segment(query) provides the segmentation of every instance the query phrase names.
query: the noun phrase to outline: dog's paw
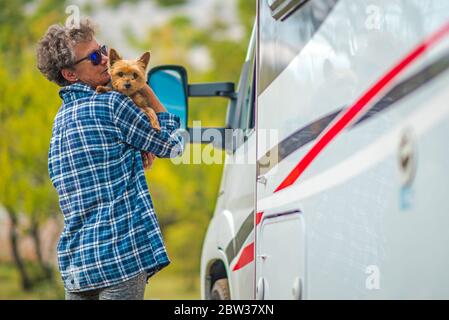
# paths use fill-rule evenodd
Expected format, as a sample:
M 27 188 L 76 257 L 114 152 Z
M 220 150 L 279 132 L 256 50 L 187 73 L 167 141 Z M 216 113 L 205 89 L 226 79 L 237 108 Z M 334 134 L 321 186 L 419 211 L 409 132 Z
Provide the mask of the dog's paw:
M 152 124 L 153 129 L 154 129 L 159 133 L 161 132 L 161 128 L 159 123 L 160 122 L 156 121 L 153 123 Z
M 96 88 L 96 92 L 99 93 L 104 93 L 109 91 L 110 89 L 104 86 L 97 86 Z

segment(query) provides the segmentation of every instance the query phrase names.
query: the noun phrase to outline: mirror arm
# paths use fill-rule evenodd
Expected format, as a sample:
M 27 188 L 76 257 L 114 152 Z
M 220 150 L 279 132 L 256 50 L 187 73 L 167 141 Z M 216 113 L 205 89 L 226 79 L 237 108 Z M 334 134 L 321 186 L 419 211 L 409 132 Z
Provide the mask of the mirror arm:
M 231 99 L 232 100 L 237 100 L 238 94 L 235 92 L 218 92 L 219 96 Z
M 193 128 L 189 127 L 184 131 L 182 133 L 184 137 L 184 141 L 188 141 L 190 143 L 211 144 L 216 148 L 233 152 L 243 143 L 249 138 L 242 132 L 237 131 L 234 129 L 219 127 Z
M 226 134 L 230 134 L 231 133 L 224 128 L 193 128 L 189 127 L 183 134 L 185 135 L 185 141 L 189 141 L 191 143 L 195 143 L 206 144 L 213 143 L 214 147 L 218 148 L 225 149 L 226 138 Z M 211 135 L 211 133 L 207 134 L 209 130 L 213 130 L 218 136 Z M 216 142 L 215 138 L 219 138 Z
M 235 91 L 235 87 L 234 83 L 230 82 L 219 82 L 215 83 L 193 84 L 188 85 L 188 97 L 223 97 L 231 99 L 237 99 L 237 94 Z

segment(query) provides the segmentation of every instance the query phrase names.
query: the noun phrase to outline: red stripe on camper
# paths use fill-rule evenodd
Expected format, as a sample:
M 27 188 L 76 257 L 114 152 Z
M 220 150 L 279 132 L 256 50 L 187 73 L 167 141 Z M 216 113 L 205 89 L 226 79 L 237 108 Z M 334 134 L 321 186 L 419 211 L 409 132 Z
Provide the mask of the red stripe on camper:
M 258 212 L 256 215 L 256 226 L 260 224 L 261 220 L 262 220 L 263 212 Z
M 233 269 L 233 271 L 236 271 L 242 268 L 247 265 L 253 261 L 254 261 L 254 242 L 250 244 L 243 249 L 239 259 Z
M 435 33 L 424 41 L 411 52 L 367 91 L 358 101 L 344 111 L 338 116 L 337 120 L 330 125 L 317 140 L 313 146 L 305 156 L 300 161 L 290 173 L 274 191 L 277 192 L 295 183 L 301 175 L 309 166 L 313 161 L 334 138 L 351 124 L 355 118 L 363 112 L 368 110 L 369 104 L 378 93 L 398 77 L 399 74 L 414 61 L 445 36 L 449 33 L 449 22 Z

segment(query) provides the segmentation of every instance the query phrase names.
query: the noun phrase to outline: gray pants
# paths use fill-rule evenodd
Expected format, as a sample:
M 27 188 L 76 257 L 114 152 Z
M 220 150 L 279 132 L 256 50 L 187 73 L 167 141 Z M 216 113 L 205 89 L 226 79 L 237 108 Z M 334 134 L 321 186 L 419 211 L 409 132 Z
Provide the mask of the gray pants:
M 147 272 L 143 272 L 137 276 L 119 284 L 108 287 L 87 291 L 81 292 L 68 292 L 66 289 L 66 300 L 143 300 L 144 298 L 145 289 L 147 282 Z

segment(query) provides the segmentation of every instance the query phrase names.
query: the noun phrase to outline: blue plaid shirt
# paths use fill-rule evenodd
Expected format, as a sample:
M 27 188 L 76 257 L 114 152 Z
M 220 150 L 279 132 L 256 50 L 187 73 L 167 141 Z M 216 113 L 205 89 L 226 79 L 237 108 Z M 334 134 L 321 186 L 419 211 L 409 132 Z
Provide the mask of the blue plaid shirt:
M 48 167 L 51 180 L 59 195 L 59 204 L 64 217 L 64 228 L 57 247 L 59 269 L 67 291 L 78 292 L 110 286 L 127 280 L 146 270 L 151 275 L 170 263 L 163 241 L 144 173 L 141 150 L 152 152 L 160 158 L 174 157 L 182 153 L 183 143 L 181 135 L 176 131 L 180 124 L 179 117 L 165 112 L 157 114 L 161 127 L 160 134 L 152 128 L 147 117 L 128 97 L 113 91 L 97 95 L 89 86 L 77 83 L 61 89 L 59 94 L 64 101 L 54 120 L 49 152 Z

